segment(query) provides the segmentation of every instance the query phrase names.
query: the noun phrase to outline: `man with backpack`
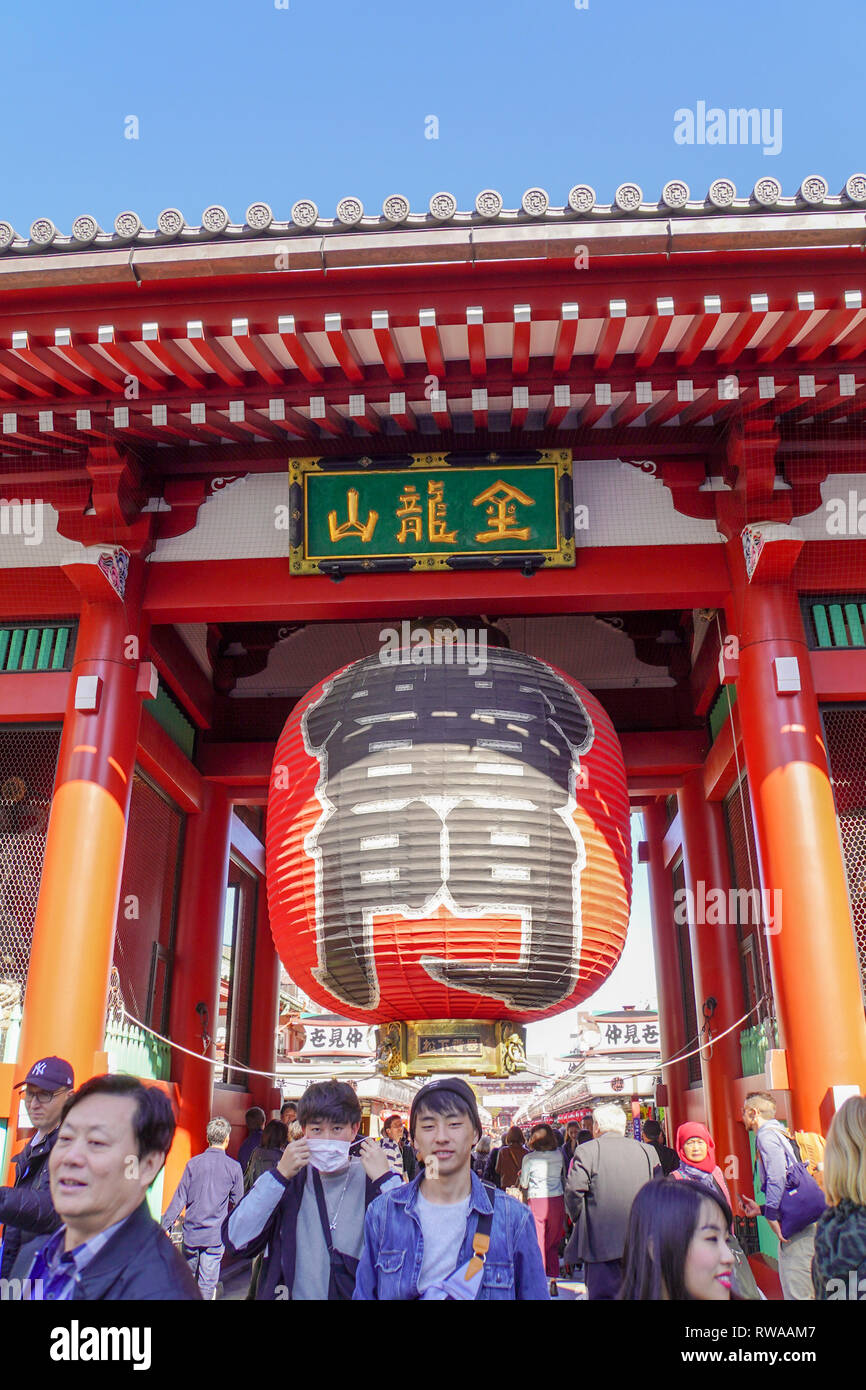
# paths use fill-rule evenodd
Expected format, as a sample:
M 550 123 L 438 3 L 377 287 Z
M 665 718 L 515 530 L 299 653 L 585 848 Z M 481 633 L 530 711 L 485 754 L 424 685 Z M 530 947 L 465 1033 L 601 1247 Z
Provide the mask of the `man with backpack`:
M 464 1079 L 442 1077 L 428 1083 L 413 1097 L 409 1131 L 423 1169 L 411 1183 L 394 1186 L 370 1204 L 365 1223 L 364 1247 L 357 1273 L 354 1299 L 370 1301 L 546 1300 L 550 1297 L 530 1209 L 485 1183 L 471 1169 L 472 1148 L 482 1133 L 475 1095 Z
M 753 1198 L 741 1197 L 742 1208 L 748 1217 L 763 1215 L 779 1240 L 779 1273 L 784 1300 L 809 1301 L 815 1297 L 811 1273 L 817 1219 L 824 1207 L 824 1194 L 810 1174 L 788 1132 L 776 1118 L 776 1102 L 768 1092 L 755 1092 L 746 1097 L 743 1112 L 743 1122 L 747 1130 L 754 1133 L 760 1182 L 765 1195 L 763 1208 Z

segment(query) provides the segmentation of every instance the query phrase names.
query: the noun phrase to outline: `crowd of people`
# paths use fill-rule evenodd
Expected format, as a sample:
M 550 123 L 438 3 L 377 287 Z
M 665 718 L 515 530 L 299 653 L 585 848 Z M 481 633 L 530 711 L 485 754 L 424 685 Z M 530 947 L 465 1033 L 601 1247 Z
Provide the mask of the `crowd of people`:
M 736 1234 L 730 1194 L 708 1129 L 699 1123 L 683 1124 L 669 1149 L 657 1120 L 646 1120 L 640 1140 L 626 1133 L 627 1117 L 616 1103 L 594 1109 L 591 1131 L 571 1122 L 563 1133 L 547 1123 L 507 1130 L 499 1145 L 484 1134 L 473 1089 L 462 1078 L 436 1078 L 415 1093 L 408 1118 L 387 1116 L 380 1140 L 361 1135 L 361 1107 L 353 1087 L 337 1080 L 312 1084 L 273 1119 L 253 1107 L 236 1161 L 227 1155 L 232 1126 L 220 1116 L 209 1121 L 206 1150 L 190 1160 L 159 1222 L 151 1214 L 146 1196 L 171 1147 L 176 1124 L 171 1102 L 161 1089 L 120 1074 L 94 1077 L 75 1090 L 72 1069 L 55 1056 L 37 1061 L 21 1086 L 34 1134 L 15 1159 L 15 1182 L 0 1190 L 0 1216 L 4 1229 L 0 1275 L 32 1300 L 192 1300 L 216 1298 L 223 1258 L 252 1262 L 248 1297 L 260 1300 L 545 1300 L 558 1294 L 558 1280 L 576 1271 L 589 1300 L 719 1301 L 762 1297 Z M 785 1299 L 858 1299 L 866 1292 L 866 1098 L 850 1098 L 837 1111 L 827 1135 L 822 1188 L 809 1171 L 767 1092 L 747 1096 L 741 1119 L 754 1136 L 763 1204 L 740 1197 L 744 1215 L 763 1214 L 779 1238 L 779 1273 Z M 179 1223 L 176 1245 L 166 1236 Z

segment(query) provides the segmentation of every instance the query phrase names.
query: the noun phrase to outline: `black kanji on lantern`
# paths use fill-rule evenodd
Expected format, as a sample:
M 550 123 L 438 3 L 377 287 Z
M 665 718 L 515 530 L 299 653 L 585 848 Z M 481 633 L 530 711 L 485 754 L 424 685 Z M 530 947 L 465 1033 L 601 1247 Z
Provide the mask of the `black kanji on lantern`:
M 586 708 L 570 685 L 542 661 L 506 649 L 491 648 L 482 673 L 474 665 L 390 665 L 372 657 L 357 663 L 327 684 L 320 698 L 303 713 L 302 729 L 306 750 L 317 757 L 322 771 L 316 792 L 326 810 L 304 844 L 316 861 L 317 981 L 342 1002 L 367 1010 L 378 1005 L 379 985 L 373 947 L 373 920 L 380 915 L 421 919 L 442 906 L 459 917 L 513 916 L 521 919 L 521 958 L 514 963 L 422 957 L 421 963 L 432 979 L 502 1001 L 513 1010 L 548 1008 L 569 997 L 577 981 L 581 931 L 579 877 L 587 858 L 573 815 L 582 755 L 593 745 L 594 729 Z

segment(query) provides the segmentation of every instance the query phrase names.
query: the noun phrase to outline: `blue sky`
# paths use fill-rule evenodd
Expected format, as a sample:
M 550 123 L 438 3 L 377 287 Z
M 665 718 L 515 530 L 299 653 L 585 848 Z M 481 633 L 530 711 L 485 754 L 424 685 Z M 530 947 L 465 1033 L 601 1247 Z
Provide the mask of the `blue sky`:
M 4 115 L 0 135 L 0 216 L 25 234 L 36 216 L 49 216 L 66 232 L 77 214 L 92 213 L 107 230 L 118 212 L 131 207 L 152 227 L 161 208 L 178 205 L 190 223 L 198 223 L 205 205 L 222 202 L 238 222 L 251 201 L 265 200 L 284 218 L 297 198 L 312 198 L 329 217 L 341 196 L 354 193 L 374 213 L 388 194 L 402 191 L 420 211 L 435 191 L 449 189 L 466 209 L 482 187 L 498 188 L 513 208 L 527 187 L 540 184 L 560 207 L 573 183 L 588 182 L 608 202 L 619 183 L 635 179 L 654 200 L 668 179 L 682 177 L 701 198 L 714 177 L 729 176 L 747 194 L 757 177 L 772 173 L 792 195 L 806 174 L 823 173 L 834 193 L 863 165 L 862 62 L 866 24 L 864 0 L 725 0 L 589 0 L 585 10 L 568 0 L 291 0 L 280 10 L 273 0 L 151 0 L 139 5 L 106 0 L 45 1 L 5 7 L 0 62 Z M 708 105 L 782 110 L 782 152 L 766 157 L 759 146 L 685 146 L 674 143 L 674 111 Z M 139 140 L 124 139 L 125 117 L 138 117 Z M 425 139 L 425 117 L 438 117 L 439 139 Z

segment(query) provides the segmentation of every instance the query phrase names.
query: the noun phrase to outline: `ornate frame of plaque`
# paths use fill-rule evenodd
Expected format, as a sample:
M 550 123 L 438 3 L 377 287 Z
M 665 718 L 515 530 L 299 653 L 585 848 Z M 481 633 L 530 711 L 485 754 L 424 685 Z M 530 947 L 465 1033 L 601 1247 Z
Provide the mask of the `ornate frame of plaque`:
M 355 572 L 400 572 L 457 569 L 519 568 L 528 573 L 546 566 L 575 565 L 572 453 L 565 448 L 503 454 L 442 452 L 377 458 L 341 459 L 314 457 L 291 459 L 289 466 L 289 541 L 290 571 L 293 575 L 326 574 L 336 578 Z

